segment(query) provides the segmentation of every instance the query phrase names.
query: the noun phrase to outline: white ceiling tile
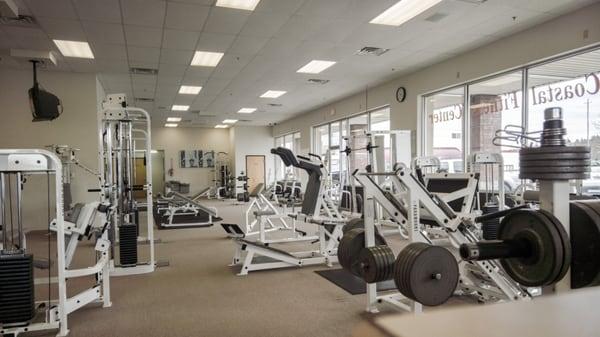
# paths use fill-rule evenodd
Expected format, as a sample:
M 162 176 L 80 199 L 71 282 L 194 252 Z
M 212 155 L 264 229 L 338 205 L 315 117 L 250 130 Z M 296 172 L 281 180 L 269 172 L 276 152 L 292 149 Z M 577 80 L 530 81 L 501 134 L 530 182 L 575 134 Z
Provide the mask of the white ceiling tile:
M 199 32 L 165 29 L 164 32 L 162 48 L 186 50 L 195 50 L 196 45 L 198 41 L 200 34 Z
M 188 66 L 184 65 L 168 64 L 160 64 L 159 67 L 159 74 L 163 75 L 182 76 L 185 72 Z
M 45 32 L 41 29 L 9 26 L 2 27 L 3 32 L 9 36 L 14 44 L 15 43 L 17 48 L 40 50 L 47 50 L 58 51 L 54 43 L 50 40 Z
M 133 74 L 132 73 L 131 78 L 132 82 L 134 86 L 139 85 L 141 85 L 150 86 L 154 88 L 156 84 L 157 78 L 157 77 L 158 76 L 154 75 Z
M 215 7 L 211 11 L 203 31 L 211 33 L 238 34 L 250 16 L 251 12 L 238 10 L 233 10 L 226 8 Z
M 69 58 L 68 61 L 67 61 L 72 71 L 76 72 L 87 73 L 94 73 L 98 70 L 96 65 L 95 60 L 91 59 L 75 58 Z
M 150 0 L 121 0 L 121 5 L 123 13 L 124 24 L 154 27 L 162 28 L 166 9 L 166 1 Z
M 101 59 L 96 56 L 96 62 L 98 69 L 104 72 L 121 73 L 129 73 L 129 65 L 127 61 L 122 59 Z
M 159 72 L 157 80 L 158 85 L 163 85 L 170 86 L 168 85 L 176 86 L 180 84 L 182 79 L 182 76 L 173 75 L 163 74 Z
M 162 49 L 160 56 L 160 63 L 171 64 L 185 65 L 189 65 L 193 56 L 193 51 L 182 50 L 168 49 Z
M 162 42 L 162 30 L 157 28 L 141 27 L 137 26 L 125 25 L 125 31 L 126 41 L 129 46 L 154 47 L 160 47 Z
M 77 13 L 82 20 L 86 20 L 113 23 L 121 23 L 121 12 L 119 2 L 118 0 L 73 0 Z
M 208 15 L 210 7 L 206 6 L 172 2 L 168 2 L 165 28 L 179 29 L 193 31 L 201 31 Z
M 228 53 L 236 54 L 241 55 L 253 55 L 259 52 L 266 44 L 269 40 L 269 38 L 262 37 L 246 36 L 238 36 L 228 50 Z
M 271 37 L 277 33 L 282 26 L 288 21 L 291 16 L 290 14 L 282 14 L 278 15 L 274 14 L 260 13 L 256 12 L 251 15 L 246 24 L 240 33 L 242 35 L 254 36 L 263 37 Z
M 255 11 L 260 13 L 264 12 L 269 13 L 284 14 L 288 14 L 290 15 L 297 11 L 303 4 L 306 0 L 261 0 L 255 10 Z
M 129 61 L 136 61 L 154 63 L 158 63 L 160 58 L 160 49 L 158 48 L 141 47 L 127 46 L 128 56 Z
M 216 52 L 226 52 L 233 42 L 237 36 L 234 35 L 224 34 L 202 33 L 199 40 L 197 45 L 196 50 Z
M 114 59 L 127 61 L 127 51 L 124 45 L 112 44 L 90 43 L 91 48 L 94 54 L 95 58 L 100 59 Z
M 38 21 L 43 30 L 53 39 L 66 40 L 83 41 L 87 41 L 86 35 L 81 25 L 80 21 L 76 20 L 61 19 L 45 18 L 38 18 Z
M 212 96 L 220 94 L 228 85 L 231 81 L 232 80 L 226 79 L 219 79 L 211 78 L 206 84 L 203 88 L 201 94 L 203 95 Z
M 78 18 L 70 0 L 54 0 L 50 1 L 46 0 L 26 0 L 27 7 L 32 11 L 35 17 L 46 17 L 53 18 L 72 19 L 76 19 Z
M 125 40 L 124 35 L 123 26 L 119 24 L 100 23 L 98 22 L 82 21 L 83 28 L 87 35 L 90 42 L 94 42 L 106 44 L 125 44 Z
M 349 1 L 345 0 L 329 0 L 325 1 L 319 0 L 306 0 L 300 9 L 295 13 L 299 15 L 304 15 L 314 17 L 323 17 L 331 19 L 335 18 L 339 16 L 347 9 L 349 5 Z
M 205 83 L 211 75 L 215 68 L 207 67 L 189 67 L 185 72 L 183 79 L 183 82 L 188 83 Z
M 152 62 L 134 61 L 131 61 L 130 59 L 129 63 L 130 67 L 135 68 L 139 68 L 158 69 L 160 64 Z

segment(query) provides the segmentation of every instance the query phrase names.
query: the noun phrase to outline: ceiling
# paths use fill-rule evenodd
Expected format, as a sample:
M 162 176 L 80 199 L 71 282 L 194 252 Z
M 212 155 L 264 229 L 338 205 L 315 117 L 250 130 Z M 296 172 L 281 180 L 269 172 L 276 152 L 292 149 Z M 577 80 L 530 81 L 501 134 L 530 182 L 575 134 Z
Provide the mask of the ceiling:
M 168 116 L 180 116 L 185 119 L 181 126 L 212 126 L 227 118 L 240 119 L 239 123 L 261 125 L 278 122 L 357 92 L 371 86 L 477 47 L 589 4 L 595 0 L 488 0 L 482 3 L 478 0 L 446 0 L 399 27 L 375 25 L 367 23 L 398 0 L 261 0 L 253 12 L 214 6 L 215 0 L 15 0 L 22 14 L 33 16 L 37 22 L 34 26 L 0 25 L 0 52 L 13 48 L 56 51 L 59 56 L 58 67 L 49 70 L 97 73 L 107 93 L 125 93 L 130 97 L 155 100 L 151 102 L 138 100 L 134 104 L 151 112 L 155 123 L 163 123 Z M 61 57 L 51 39 L 88 41 L 95 56 L 94 60 Z M 192 67 L 190 63 L 195 50 L 213 51 L 226 53 L 217 67 Z M 337 61 L 334 66 L 317 75 L 300 74 L 295 71 L 313 59 Z M 381 56 L 359 56 L 354 53 L 365 45 L 391 49 Z M 179 95 L 179 85 L 198 85 L 204 87 L 198 95 Z M 158 68 L 158 75 L 138 75 L 129 73 L 131 67 Z M 258 98 L 268 89 L 284 90 L 288 93 L 276 99 Z M 169 111 L 173 104 L 190 105 L 190 111 L 181 113 Z M 243 115 L 235 113 L 242 107 L 258 108 L 258 112 Z M 327 84 L 309 84 L 309 78 L 328 79 Z

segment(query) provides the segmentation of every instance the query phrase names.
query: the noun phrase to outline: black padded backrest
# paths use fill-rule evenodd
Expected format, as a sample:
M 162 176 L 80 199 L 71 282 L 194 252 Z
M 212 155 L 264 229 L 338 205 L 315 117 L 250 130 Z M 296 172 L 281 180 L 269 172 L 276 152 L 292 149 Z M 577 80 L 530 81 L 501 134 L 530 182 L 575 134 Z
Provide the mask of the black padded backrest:
M 271 149 L 271 153 L 279 156 L 286 167 L 293 166 L 298 167 L 298 162 L 292 151 L 286 148 L 282 147 L 276 147 L 278 148 Z

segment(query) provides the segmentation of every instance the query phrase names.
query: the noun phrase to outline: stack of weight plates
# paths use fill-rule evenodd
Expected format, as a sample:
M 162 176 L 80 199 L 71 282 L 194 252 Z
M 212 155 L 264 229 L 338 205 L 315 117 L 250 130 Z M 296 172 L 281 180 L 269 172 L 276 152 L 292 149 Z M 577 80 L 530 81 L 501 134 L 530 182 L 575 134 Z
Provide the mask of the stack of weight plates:
M 519 153 L 520 163 L 519 179 L 544 180 L 559 180 L 582 179 L 588 179 L 590 170 L 590 148 L 586 146 L 548 146 L 542 147 L 522 148 Z

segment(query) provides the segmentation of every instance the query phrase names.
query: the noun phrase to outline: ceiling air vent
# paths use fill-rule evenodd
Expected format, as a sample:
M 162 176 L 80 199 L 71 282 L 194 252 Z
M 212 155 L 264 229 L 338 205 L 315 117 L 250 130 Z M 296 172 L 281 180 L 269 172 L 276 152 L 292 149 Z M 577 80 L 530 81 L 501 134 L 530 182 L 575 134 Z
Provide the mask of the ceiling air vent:
M 366 56 L 366 55 L 370 55 L 379 56 L 389 51 L 389 49 L 376 47 L 363 47 L 355 53 L 355 55 Z
M 20 15 L 17 17 L 4 17 L 0 16 L 0 25 L 13 26 L 31 28 L 38 28 L 39 26 L 36 21 L 34 17 L 25 15 Z
M 154 99 L 152 98 L 135 98 L 135 101 L 142 102 L 154 102 Z
M 276 107 L 280 107 L 283 105 L 279 103 L 268 103 L 269 106 Z
M 131 67 L 130 69 L 130 73 L 134 74 L 145 75 L 157 75 L 158 73 L 158 69 L 147 68 L 143 68 Z
M 325 84 L 329 82 L 329 80 L 323 79 L 308 79 L 308 82 L 312 84 L 321 84 L 321 85 Z
M 468 3 L 479 4 L 481 4 L 487 1 L 488 0 L 458 0 L 460 1 Z
M 426 18 L 425 21 L 433 22 L 437 22 L 442 20 L 443 19 L 448 16 L 448 14 L 442 13 L 434 13 L 434 14 Z

